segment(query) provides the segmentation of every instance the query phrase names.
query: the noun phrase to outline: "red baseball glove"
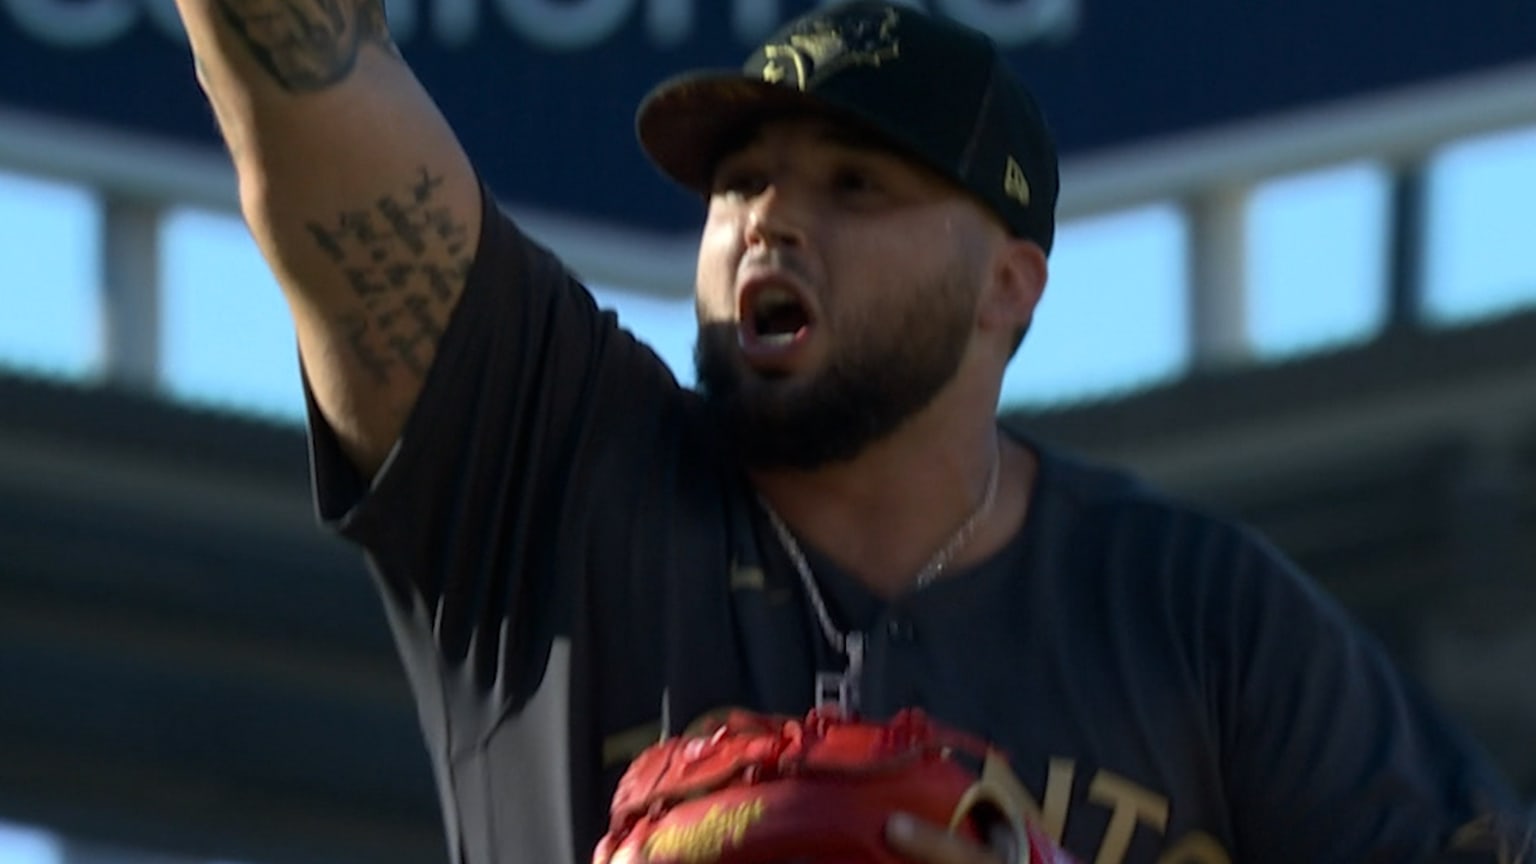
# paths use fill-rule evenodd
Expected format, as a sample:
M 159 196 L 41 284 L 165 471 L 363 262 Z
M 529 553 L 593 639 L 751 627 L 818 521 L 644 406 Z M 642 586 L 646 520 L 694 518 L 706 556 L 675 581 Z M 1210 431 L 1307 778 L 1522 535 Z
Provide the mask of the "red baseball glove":
M 894 811 L 906 812 L 976 841 L 992 843 L 1011 864 L 1070 864 L 1070 860 L 1035 826 L 1024 823 L 1021 802 L 991 774 L 1003 761 L 979 739 L 945 728 L 914 708 L 901 712 L 883 725 L 848 719 L 835 709 L 816 709 L 803 720 L 734 711 L 700 733 L 673 738 L 649 748 L 637 758 L 620 781 L 612 804 L 610 829 L 595 851 L 592 864 L 768 864 L 772 862 L 809 862 L 813 864 L 899 864 L 902 860 L 884 841 L 885 822 Z

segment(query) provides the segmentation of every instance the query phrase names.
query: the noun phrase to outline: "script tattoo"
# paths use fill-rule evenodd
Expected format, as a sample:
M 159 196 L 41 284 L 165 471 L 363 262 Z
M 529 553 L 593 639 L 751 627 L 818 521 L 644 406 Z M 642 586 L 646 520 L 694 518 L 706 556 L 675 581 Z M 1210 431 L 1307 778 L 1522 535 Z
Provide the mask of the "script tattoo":
M 380 385 L 386 383 L 397 366 L 418 378 L 424 378 L 454 301 L 468 274 L 471 262 L 468 227 L 436 199 L 443 180 L 422 167 L 419 177 L 403 192 L 382 195 L 369 206 L 340 212 L 331 223 L 308 222 L 305 226 L 320 251 L 337 266 L 361 305 L 361 311 L 338 320 L 356 359 Z
M 381 0 L 216 0 L 221 13 L 267 73 L 284 88 L 295 93 L 321 90 L 344 79 L 353 70 L 361 45 L 372 43 L 393 51 Z

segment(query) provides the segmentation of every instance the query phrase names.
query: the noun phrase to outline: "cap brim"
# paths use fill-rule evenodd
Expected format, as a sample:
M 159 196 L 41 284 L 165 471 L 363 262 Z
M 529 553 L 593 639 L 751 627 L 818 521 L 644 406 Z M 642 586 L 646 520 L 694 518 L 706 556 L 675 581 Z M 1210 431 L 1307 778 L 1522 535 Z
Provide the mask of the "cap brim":
M 705 194 L 711 186 L 713 167 L 729 142 L 762 117 L 784 112 L 837 111 L 837 107 L 800 90 L 743 76 L 738 72 L 702 72 L 679 76 L 661 83 L 645 97 L 637 111 L 636 130 L 642 149 L 661 172 L 685 187 Z

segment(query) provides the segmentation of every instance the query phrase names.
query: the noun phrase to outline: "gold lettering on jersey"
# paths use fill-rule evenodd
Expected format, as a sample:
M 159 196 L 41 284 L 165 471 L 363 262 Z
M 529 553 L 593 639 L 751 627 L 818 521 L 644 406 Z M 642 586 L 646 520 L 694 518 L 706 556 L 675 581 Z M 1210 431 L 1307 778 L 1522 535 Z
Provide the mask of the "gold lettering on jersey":
M 878 18 L 862 17 L 845 17 L 835 20 L 820 20 L 810 23 L 805 29 L 789 34 L 785 41 L 764 46 L 765 62 L 760 74 L 763 80 L 773 83 L 792 82 L 799 90 L 805 90 L 817 78 L 824 78 L 852 65 L 879 67 L 882 63 L 900 56 L 900 46 L 895 34 L 900 15 L 895 9 L 886 9 Z
M 730 570 L 729 584 L 730 590 L 762 591 L 765 586 L 765 577 L 764 572 L 760 567 L 743 565 L 734 562 Z
M 961 796 L 953 810 L 947 827 L 953 832 L 977 807 L 985 804 L 1008 815 L 1013 820 L 1023 819 L 1032 806 L 1028 793 L 1013 773 L 1005 757 L 998 751 L 989 749 L 983 763 L 983 768 L 979 777 Z
M 661 858 L 692 864 L 704 864 L 717 860 L 726 849 L 739 847 L 747 830 L 762 818 L 766 808 L 762 799 L 758 798 L 745 803 L 728 807 L 712 806 L 694 823 L 682 825 L 669 825 L 659 830 L 645 841 L 643 849 L 646 861 Z
M 997 794 L 1006 799 L 1016 813 L 1037 823 L 1041 822 L 1039 810 L 1027 788 L 1018 780 L 1007 760 L 1001 753 L 995 750 L 989 750 L 983 764 L 979 785 L 995 790 Z
M 1075 772 L 1075 762 L 1069 759 L 1054 758 L 1049 760 L 1045 793 L 1041 812 L 1043 823 L 1051 833 L 1052 838 L 1059 842 L 1063 834 Z
M 1076 798 L 1076 806 L 1094 805 L 1108 809 L 1110 816 L 1094 857 L 1089 859 L 1090 849 L 1080 848 L 1072 850 L 1083 861 L 1091 861 L 1095 864 L 1124 864 L 1136 828 L 1150 829 L 1166 837 L 1171 810 L 1168 798 L 1112 772 L 1099 769 L 1087 782 L 1086 798 Z M 990 759 L 983 766 L 982 782 L 1005 786 L 1010 779 L 1018 790 L 1009 795 L 1022 801 L 1022 817 L 1041 828 L 1055 842 L 1062 843 L 1073 812 L 1077 765 L 1071 758 L 1049 758 L 1043 797 L 1038 799 L 1014 777 L 1012 771 L 998 771 Z M 1229 855 L 1215 838 L 1196 829 L 1167 845 L 1157 864 L 1231 864 Z M 1100 817 L 1090 816 L 1091 821 L 1098 822 Z
M 1536 838 L 1536 827 L 1506 826 L 1494 814 L 1486 813 L 1474 818 L 1453 833 L 1448 849 L 1458 851 L 1492 852 L 1498 864 L 1522 864 L 1526 859 L 1524 854 L 1536 847 L 1532 845 Z
M 1124 778 L 1106 771 L 1100 771 L 1095 775 L 1088 792 L 1088 800 L 1111 808 L 1111 816 L 1094 864 L 1118 864 L 1124 860 L 1133 833 L 1138 824 L 1146 824 L 1161 833 L 1166 832 L 1169 813 L 1169 804 L 1167 799 Z
M 1222 846 L 1210 835 L 1201 831 L 1193 831 L 1185 836 L 1159 856 L 1157 864 L 1231 864 L 1231 859 Z
M 1025 206 L 1029 205 L 1031 197 L 1030 188 L 1027 178 L 1018 162 L 1010 156 L 1006 161 L 1004 180 L 1004 191 L 1006 196 Z
M 1074 762 L 1069 759 L 1053 759 L 1049 761 L 1045 795 L 1042 804 L 1016 778 L 1010 769 L 1005 772 L 993 768 L 994 757 L 990 755 L 983 768 L 982 781 L 1006 787 L 1010 781 L 1018 787 L 1014 794 L 1023 804 L 1022 815 L 1030 822 L 1041 827 L 1054 842 L 1061 843 L 1075 770 Z

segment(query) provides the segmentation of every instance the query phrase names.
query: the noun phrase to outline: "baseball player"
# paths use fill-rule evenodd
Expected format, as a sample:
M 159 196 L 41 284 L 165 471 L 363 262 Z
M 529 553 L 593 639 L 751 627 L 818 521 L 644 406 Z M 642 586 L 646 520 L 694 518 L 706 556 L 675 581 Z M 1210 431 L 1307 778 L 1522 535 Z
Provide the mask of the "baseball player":
M 697 73 L 664 83 L 639 107 L 639 141 L 661 172 L 706 200 L 697 274 L 699 392 L 686 389 L 500 210 L 391 41 L 378 0 L 179 0 L 199 71 L 239 174 L 243 213 L 292 306 L 310 404 L 316 492 L 325 522 L 366 550 L 402 654 L 436 771 L 451 859 L 466 864 L 587 861 L 607 829 L 618 780 L 637 753 L 722 708 L 796 717 L 822 705 L 879 723 L 913 707 L 1006 753 L 1023 815 L 1085 863 L 1516 860 L 1529 848 L 1509 793 L 1477 752 L 1322 592 L 1252 532 L 1167 499 L 1130 477 L 1001 429 L 995 421 L 1000 383 L 1046 285 L 1058 181 L 1052 138 L 1036 104 L 985 36 L 901 4 L 863 1 L 820 8 L 785 25 L 732 73 Z M 894 807 L 881 840 L 898 861 L 1003 861 L 990 845 Z

